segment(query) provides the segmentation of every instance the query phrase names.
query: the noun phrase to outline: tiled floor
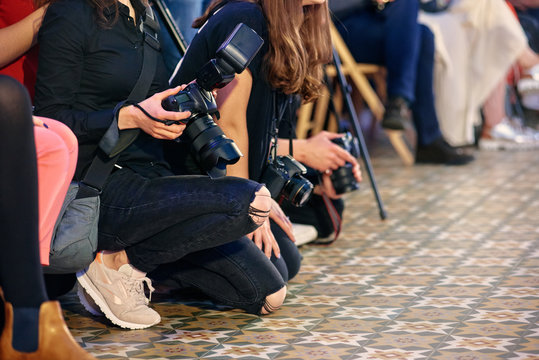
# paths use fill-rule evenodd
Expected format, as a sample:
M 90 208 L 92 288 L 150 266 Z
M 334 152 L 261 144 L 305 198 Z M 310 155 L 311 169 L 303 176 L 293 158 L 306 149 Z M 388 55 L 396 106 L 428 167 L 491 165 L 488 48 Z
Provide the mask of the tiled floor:
M 427 166 L 403 167 L 391 150 L 385 149 L 372 158 L 378 185 L 389 217 L 381 222 L 373 195 L 366 179 L 361 190 L 349 195 L 343 234 L 332 246 L 305 246 L 301 249 L 304 259 L 300 275 L 289 283 L 289 293 L 284 307 L 274 314 L 262 318 L 237 311 L 224 311 L 209 303 L 159 297 L 152 302 L 164 319 L 159 325 L 145 330 L 122 330 L 86 313 L 71 294 L 63 299 L 67 322 L 75 337 L 90 352 L 100 359 L 290 359 L 324 360 L 337 359 L 381 359 L 385 360 L 428 359 L 482 360 L 491 359 L 539 359 L 539 151 L 517 152 L 481 152 L 474 163 L 463 167 Z

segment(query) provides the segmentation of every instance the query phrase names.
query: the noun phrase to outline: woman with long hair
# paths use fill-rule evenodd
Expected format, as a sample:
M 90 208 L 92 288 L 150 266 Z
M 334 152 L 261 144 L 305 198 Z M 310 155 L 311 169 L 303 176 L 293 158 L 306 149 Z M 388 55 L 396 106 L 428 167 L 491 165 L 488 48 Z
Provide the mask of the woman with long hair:
M 215 56 L 216 51 L 236 26 L 241 22 L 253 29 L 264 41 L 262 48 L 243 72 L 236 75 L 232 82 L 217 92 L 217 102 L 221 118 L 217 122 L 224 132 L 237 143 L 244 157 L 228 169 L 229 175 L 260 181 L 267 166 L 273 135 L 276 129 L 274 122 L 275 109 L 274 98 L 279 108 L 289 96 L 299 95 L 303 100 L 312 101 L 320 95 L 323 79 L 323 65 L 330 61 L 332 52 L 329 30 L 329 18 L 326 0 L 238 0 L 234 1 L 214 0 L 203 15 L 194 22 L 192 26 L 200 28 L 190 45 L 171 82 L 175 84 L 192 81 L 200 67 Z M 263 293 L 287 283 L 299 271 L 301 256 L 295 244 L 290 220 L 285 215 L 276 201 L 272 200 L 269 218 L 262 226 L 250 235 L 253 241 L 244 243 L 241 258 L 237 250 L 233 254 L 237 259 L 230 256 L 221 257 L 206 253 L 195 260 L 167 267 L 159 276 L 173 278 L 182 286 L 195 286 L 211 297 L 232 305 L 238 299 L 249 302 L 247 295 L 254 292 L 245 290 L 257 287 L 249 284 L 263 284 L 257 289 Z M 331 142 L 329 138 L 338 136 L 325 134 L 316 138 L 316 156 L 312 147 L 313 141 L 294 140 L 294 157 L 320 170 L 336 169 L 347 161 L 357 163 L 352 156 Z M 235 291 L 230 293 L 216 291 L 208 285 L 212 269 L 234 267 L 243 265 L 246 281 L 228 280 Z M 288 150 L 288 140 L 279 138 L 278 155 L 286 155 Z M 195 163 L 189 158 L 176 166 L 196 172 Z M 260 267 L 272 268 L 271 277 L 255 271 Z M 172 148 L 167 150 L 171 158 L 180 159 L 176 155 L 176 149 Z M 200 273 L 207 275 L 201 281 Z M 269 312 L 266 307 L 261 313 Z
M 130 94 L 138 80 L 144 61 L 146 25 L 143 21 L 148 3 L 138 0 L 58 0 L 49 6 L 39 34 L 40 50 L 35 102 L 37 115 L 56 118 L 71 128 L 79 140 L 79 155 L 74 180 L 81 181 L 95 156 L 108 156 L 100 145 L 102 138 L 113 149 L 121 142 L 126 146 L 120 153 L 114 169 L 108 177 L 100 195 L 98 254 L 89 267 L 77 273 L 79 284 L 102 312 L 117 326 L 134 329 L 149 327 L 161 321 L 159 314 L 150 308 L 144 285 L 153 290 L 146 274 L 161 264 L 178 260 L 190 253 L 231 242 L 254 230 L 263 223 L 269 209 L 269 191 L 258 183 L 244 179 L 229 177 L 214 180 L 206 176 L 174 176 L 163 156 L 163 143 L 178 138 L 185 129 L 186 124 L 165 125 L 166 120 L 179 121 L 187 119 L 191 113 L 166 111 L 161 105 L 163 99 L 180 91 L 183 87 L 169 88 L 162 57 L 158 52 L 153 77 L 144 83 L 148 89 L 140 99 L 132 99 Z

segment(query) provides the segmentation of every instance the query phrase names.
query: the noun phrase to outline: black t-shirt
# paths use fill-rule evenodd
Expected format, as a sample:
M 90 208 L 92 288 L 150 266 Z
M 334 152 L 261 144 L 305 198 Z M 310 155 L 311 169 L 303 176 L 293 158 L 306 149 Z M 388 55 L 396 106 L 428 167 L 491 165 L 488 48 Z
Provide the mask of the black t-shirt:
M 256 4 L 244 2 L 231 2 L 224 6 L 212 16 L 193 39 L 182 61 L 181 67 L 170 83 L 174 86 L 194 80 L 196 72 L 206 63 L 215 56 L 216 51 L 234 29 L 237 24 L 243 23 L 251 28 L 265 40 L 262 48 L 257 54 L 248 67 L 252 75 L 253 83 L 247 110 L 247 124 L 249 139 L 249 177 L 253 180 L 259 180 L 267 159 L 271 137 L 270 134 L 273 110 L 272 105 L 272 90 L 264 75 L 263 66 L 263 58 L 268 50 L 268 37 L 266 21 L 260 7 Z
M 79 155 L 75 179 L 80 179 L 96 154 L 97 145 L 113 121 L 113 109 L 120 102 L 127 99 L 139 76 L 143 60 L 143 34 L 140 29 L 129 16 L 128 8 L 119 2 L 119 20 L 109 29 L 104 29 L 97 24 L 95 11 L 88 0 L 60 0 L 50 4 L 39 33 L 39 62 L 35 101 L 36 115 L 48 117 L 59 120 L 69 126 L 74 132 L 79 142 Z M 141 131 L 136 141 L 122 153 L 117 163 L 143 173 L 156 164 L 166 165 L 163 159 L 162 142 Z M 157 69 L 148 96 L 168 88 L 168 77 L 162 56 L 158 56 Z M 138 1 L 132 1 L 137 14 L 143 14 L 144 6 Z M 111 17 L 114 11 L 112 7 L 108 11 Z

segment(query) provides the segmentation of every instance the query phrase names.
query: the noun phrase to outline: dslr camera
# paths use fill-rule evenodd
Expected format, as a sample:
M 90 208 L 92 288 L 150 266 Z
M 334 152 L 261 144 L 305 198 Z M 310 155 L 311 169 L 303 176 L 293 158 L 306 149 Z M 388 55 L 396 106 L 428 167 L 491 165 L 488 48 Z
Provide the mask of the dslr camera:
M 237 162 L 242 155 L 236 144 L 226 136 L 213 120 L 213 114 L 218 120 L 219 116 L 214 96 L 211 91 L 217 88 L 221 88 L 233 80 L 236 73 L 241 73 L 250 63 L 262 46 L 264 41 L 254 30 L 240 22 L 217 50 L 215 57 L 203 66 L 196 74 L 196 81 L 191 83 L 183 90 L 174 95 L 168 97 L 162 101 L 163 108 L 169 111 L 191 111 L 190 118 L 180 121 L 187 124 L 181 138 L 190 142 L 193 155 L 201 167 L 211 178 L 217 178 L 226 175 L 226 166 Z M 169 121 L 168 125 L 180 123 L 176 121 Z
M 353 165 L 348 162 L 345 165 L 340 167 L 332 173 L 330 177 L 334 188 L 337 194 L 342 194 L 359 189 L 359 184 L 356 180 L 353 173 Z M 353 156 L 357 158 L 359 155 L 359 146 L 356 138 L 354 138 L 350 132 L 346 132 L 343 137 L 332 139 L 331 141 L 347 151 Z
M 290 201 L 293 205 L 298 207 L 304 205 L 310 197 L 314 188 L 312 183 L 303 176 L 308 170 L 300 163 L 289 155 L 286 156 L 278 156 L 268 165 L 264 171 L 260 182 L 265 184 L 274 199 L 278 199 L 282 197 Z

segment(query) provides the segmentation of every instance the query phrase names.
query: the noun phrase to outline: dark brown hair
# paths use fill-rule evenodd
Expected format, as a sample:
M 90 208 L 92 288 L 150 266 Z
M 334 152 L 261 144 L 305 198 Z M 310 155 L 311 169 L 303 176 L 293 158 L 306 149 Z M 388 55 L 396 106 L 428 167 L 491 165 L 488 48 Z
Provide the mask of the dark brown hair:
M 99 25 L 105 28 L 110 28 L 115 24 L 118 19 L 119 14 L 118 10 L 119 6 L 119 0 L 87 0 L 94 8 L 96 13 L 96 17 Z M 147 6 L 148 2 L 147 0 L 140 0 L 143 5 Z M 111 18 L 109 8 L 113 8 L 114 15 Z
M 300 94 L 305 101 L 314 101 L 320 94 L 323 78 L 323 65 L 331 61 L 332 51 L 329 29 L 329 19 L 327 3 L 314 5 L 302 6 L 302 0 L 213 0 L 204 14 L 193 22 L 193 27 L 201 27 L 216 8 L 228 2 L 246 2 L 258 4 L 261 8 L 267 21 L 269 36 L 269 50 L 264 59 L 267 79 L 272 87 L 280 90 L 287 94 Z

